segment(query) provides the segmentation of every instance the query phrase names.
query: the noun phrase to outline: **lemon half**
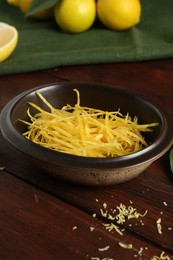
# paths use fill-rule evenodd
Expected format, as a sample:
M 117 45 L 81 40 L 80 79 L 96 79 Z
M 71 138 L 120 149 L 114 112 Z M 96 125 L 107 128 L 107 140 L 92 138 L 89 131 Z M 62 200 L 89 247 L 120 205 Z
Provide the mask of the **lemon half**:
M 12 26 L 5 23 L 0 22 L 0 62 L 1 62 L 7 59 L 12 53 L 16 47 L 18 40 L 18 33 L 15 27 Z

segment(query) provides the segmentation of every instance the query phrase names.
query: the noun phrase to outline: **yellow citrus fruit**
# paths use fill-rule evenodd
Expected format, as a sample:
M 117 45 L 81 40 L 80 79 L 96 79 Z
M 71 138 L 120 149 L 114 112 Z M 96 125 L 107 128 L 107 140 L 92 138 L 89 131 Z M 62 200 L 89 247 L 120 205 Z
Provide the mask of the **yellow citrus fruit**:
M 4 61 L 5 60 L 11 55 L 15 48 L 17 44 L 18 40 L 18 33 L 15 27 L 12 26 L 5 23 L 0 22 L 0 62 Z
M 33 18 L 38 19 L 47 19 L 53 17 L 53 8 L 48 8 L 50 9 L 46 9 L 38 12 L 30 16 Z M 17 0 L 18 1 L 18 5 L 21 11 L 25 14 L 27 13 L 33 1 L 34 0 Z M 16 0 L 11 0 L 11 1 L 15 1 Z
M 141 5 L 140 0 L 98 0 L 97 3 L 97 10 L 98 16 L 101 22 L 107 27 L 113 30 L 119 30 L 117 31 L 126 30 L 132 27 L 136 24 L 140 22 L 141 10 Z
M 94 21 L 96 16 L 96 5 L 95 0 L 72 0 L 74 1 L 68 0 L 60 0 L 55 7 L 54 12 L 55 19 L 57 23 L 62 30 L 66 32 L 73 33 L 80 33 L 90 28 Z

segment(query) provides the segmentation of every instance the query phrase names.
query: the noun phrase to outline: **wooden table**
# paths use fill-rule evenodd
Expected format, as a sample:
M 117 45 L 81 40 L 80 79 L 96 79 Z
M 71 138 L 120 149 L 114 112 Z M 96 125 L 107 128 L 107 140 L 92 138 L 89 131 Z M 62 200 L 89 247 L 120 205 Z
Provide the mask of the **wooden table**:
M 170 257 L 165 259 L 173 259 L 173 177 L 169 165 L 169 152 L 151 165 L 143 174 L 128 182 L 109 187 L 83 187 L 61 182 L 36 170 L 24 157 L 0 136 L 0 247 L 0 259 L 4 260 L 19 259 L 36 259 L 81 260 L 85 259 L 100 260 L 112 259 L 117 260 L 150 259 L 154 256 L 166 255 Z M 63 67 L 42 71 L 13 75 L 5 75 L 0 77 L 0 111 L 11 98 L 23 91 L 39 85 L 55 82 L 68 81 L 77 81 L 110 83 L 125 88 L 129 88 L 150 98 L 166 108 L 173 115 L 173 60 L 162 60 L 137 63 L 110 64 Z M 131 205 L 138 213 L 146 215 L 138 218 L 126 219 L 123 224 L 118 224 L 116 217 L 119 212 L 118 207 L 122 204 L 127 208 Z

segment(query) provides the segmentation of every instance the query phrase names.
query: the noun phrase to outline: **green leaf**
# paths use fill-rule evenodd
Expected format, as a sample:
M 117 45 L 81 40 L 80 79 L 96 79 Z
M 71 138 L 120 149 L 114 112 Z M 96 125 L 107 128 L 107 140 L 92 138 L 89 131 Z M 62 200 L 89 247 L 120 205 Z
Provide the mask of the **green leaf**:
M 26 15 L 28 17 L 40 11 L 50 8 L 54 7 L 59 1 L 60 0 L 46 0 L 48 1 L 42 0 L 33 0 L 33 1 L 29 9 L 29 10 Z
M 169 157 L 170 161 L 170 165 L 172 173 L 173 173 L 173 148 L 170 152 Z

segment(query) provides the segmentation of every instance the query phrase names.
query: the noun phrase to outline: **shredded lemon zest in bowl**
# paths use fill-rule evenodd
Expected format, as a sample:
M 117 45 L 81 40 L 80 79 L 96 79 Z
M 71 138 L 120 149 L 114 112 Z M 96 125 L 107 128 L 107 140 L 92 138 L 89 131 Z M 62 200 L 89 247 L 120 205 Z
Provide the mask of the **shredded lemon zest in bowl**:
M 74 89 L 77 95 L 77 103 L 73 106 L 67 105 L 59 109 L 54 108 L 42 95 L 39 91 L 35 91 L 38 96 L 48 108 L 49 112 L 45 110 L 33 103 L 29 102 L 30 106 L 35 108 L 38 112 L 34 116 L 31 114 L 30 107 L 28 108 L 27 112 L 30 122 L 20 120 L 28 126 L 28 130 L 23 135 L 30 140 L 37 144 L 56 151 L 81 156 L 102 158 L 105 157 L 114 157 L 126 155 L 136 152 L 148 146 L 148 145 L 141 133 L 142 132 L 151 132 L 153 127 L 157 126 L 159 123 L 142 124 L 138 124 L 138 117 L 131 118 L 127 113 L 124 117 L 120 112 L 120 110 L 111 112 L 101 110 L 88 107 L 82 107 L 80 104 L 80 95 L 78 90 Z

